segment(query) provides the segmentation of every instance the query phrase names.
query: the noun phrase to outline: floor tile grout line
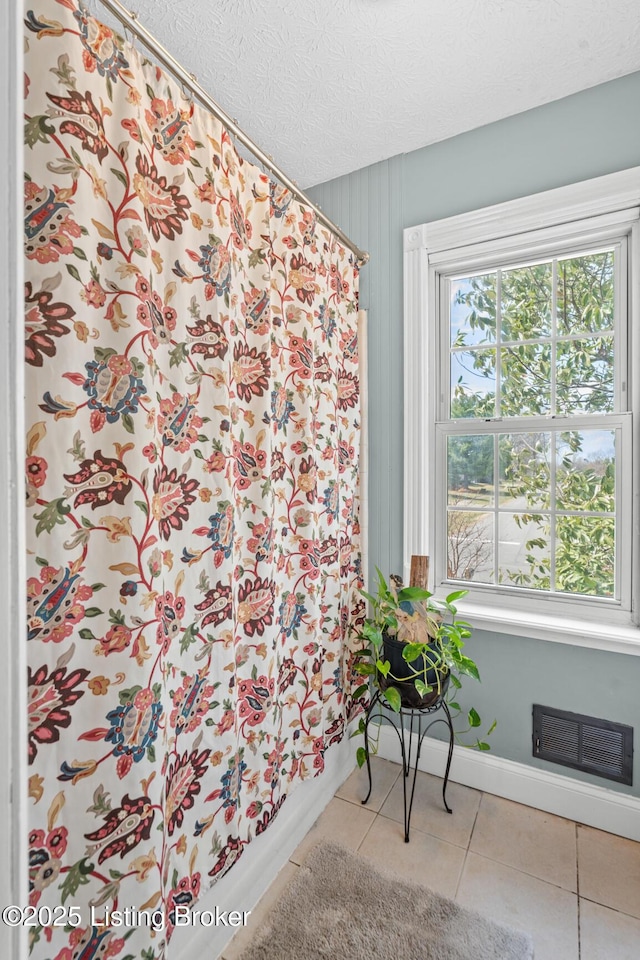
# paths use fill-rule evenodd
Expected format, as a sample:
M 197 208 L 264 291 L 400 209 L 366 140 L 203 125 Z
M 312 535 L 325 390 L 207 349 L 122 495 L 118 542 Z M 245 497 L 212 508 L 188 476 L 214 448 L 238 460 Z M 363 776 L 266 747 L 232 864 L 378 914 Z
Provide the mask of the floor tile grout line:
M 336 798 L 341 799 L 360 807 L 364 807 L 371 810 L 372 808 L 366 806 L 362 800 L 356 800 L 350 797 L 339 796 L 340 791 L 344 785 L 343 783 L 333 797 Z M 400 772 L 400 768 L 391 785 L 385 794 L 380 805 L 380 809 L 374 812 L 378 815 L 389 797 L 397 782 Z M 391 763 L 395 766 L 400 766 L 392 761 L 385 761 Z M 373 785 L 373 771 L 372 773 L 372 787 Z M 345 781 L 345 783 L 348 781 L 349 777 Z
M 359 853 L 363 844 L 365 840 L 376 823 L 378 818 L 381 815 L 379 814 L 375 814 L 374 818 L 369 826 L 355 850 L 356 853 Z
M 524 875 L 548 884 L 557 888 L 578 896 L 577 889 L 577 877 L 576 880 L 576 891 L 571 890 L 559 883 L 538 876 L 525 870 L 508 863 L 502 860 L 496 859 L 488 853 L 470 849 L 482 803 L 487 791 L 482 791 L 480 801 L 469 840 L 469 844 L 468 851 L 484 858 L 490 861 L 514 870 Z M 568 821 L 574 824 L 576 831 L 578 826 L 577 821 Z M 577 868 L 577 838 L 576 840 L 576 870 Z M 488 796 L 494 796 L 492 793 Z
M 468 847 L 465 852 L 456 886 L 453 899 L 457 900 L 458 895 L 460 887 L 464 873 L 467 861 L 469 852 Z
M 479 800 L 474 819 L 468 838 L 463 861 L 454 896 L 454 900 L 457 900 L 460 887 L 466 866 L 470 850 L 471 842 L 479 814 L 480 809 L 484 795 L 484 791 L 481 791 Z
M 477 822 L 484 796 L 484 791 L 482 791 L 479 800 L 478 805 L 470 833 L 468 839 L 467 850 L 470 850 L 473 836 L 476 826 Z
M 457 900 L 460 887 L 468 859 L 472 839 L 484 795 L 484 791 L 480 791 L 480 796 L 473 823 L 469 835 L 462 865 L 455 892 L 454 899 Z
M 609 910 L 618 915 L 635 921 L 640 921 L 640 916 L 634 915 L 611 905 L 581 894 L 580 899 L 584 900 L 588 903 L 594 904 L 596 906 L 601 907 L 606 910 Z
M 389 798 L 398 780 L 400 774 L 400 770 L 399 770 L 393 782 L 387 791 L 382 800 L 380 804 L 380 808 L 376 812 L 377 815 L 380 815 L 382 808 L 385 804 Z M 373 783 L 373 777 L 372 779 L 372 785 Z
M 430 832 L 412 824 L 411 827 L 411 834 L 415 831 L 423 836 L 427 836 L 440 842 L 457 848 L 465 851 L 466 852 L 468 848 L 468 844 L 459 843 Z M 389 822 L 398 825 L 404 829 L 404 825 L 403 820 L 394 818 L 380 812 L 376 815 Z
M 486 853 L 473 850 L 469 848 L 468 852 L 480 857 L 490 862 L 514 871 L 542 883 L 568 893 L 577 897 L 577 892 L 564 886 L 559 883 L 543 878 L 518 867 L 495 858 Z
M 380 806 L 378 813 L 380 815 L 383 807 L 387 801 L 390 797 L 398 782 L 399 777 L 403 775 L 402 767 L 398 763 L 398 771 L 394 780 L 392 784 L 386 794 Z

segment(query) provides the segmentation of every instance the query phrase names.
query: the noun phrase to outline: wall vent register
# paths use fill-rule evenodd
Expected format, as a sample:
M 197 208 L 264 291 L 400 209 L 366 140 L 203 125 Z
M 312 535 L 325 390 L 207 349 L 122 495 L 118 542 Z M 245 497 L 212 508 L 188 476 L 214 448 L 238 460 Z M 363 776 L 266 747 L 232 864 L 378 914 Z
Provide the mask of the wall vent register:
M 633 738 L 633 727 L 585 715 L 534 704 L 533 709 L 533 756 L 628 785 L 632 784 Z

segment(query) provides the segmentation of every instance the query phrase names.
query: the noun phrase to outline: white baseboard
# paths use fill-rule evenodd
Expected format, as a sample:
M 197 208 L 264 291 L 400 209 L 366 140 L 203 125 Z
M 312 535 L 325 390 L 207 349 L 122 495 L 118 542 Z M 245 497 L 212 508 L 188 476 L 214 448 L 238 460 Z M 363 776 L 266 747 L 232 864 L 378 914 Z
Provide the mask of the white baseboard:
M 640 798 L 564 776 L 542 769 L 474 750 L 455 746 L 449 778 L 458 783 L 558 815 L 633 840 L 640 841 Z M 448 745 L 436 739 L 424 737 L 419 764 L 419 770 L 442 777 L 445 770 Z M 388 725 L 380 725 L 378 757 L 401 763 L 399 739 Z
M 298 784 L 287 798 L 277 817 L 264 833 L 252 840 L 236 865 L 197 902 L 196 909 L 203 911 L 215 911 L 216 905 L 220 910 L 248 911 L 252 910 L 338 789 L 355 767 L 355 746 L 346 733 L 343 741 L 329 749 L 325 756 L 325 770 L 319 778 Z M 169 948 L 170 956 L 176 960 L 216 960 L 237 930 L 232 928 L 191 925 L 175 929 Z

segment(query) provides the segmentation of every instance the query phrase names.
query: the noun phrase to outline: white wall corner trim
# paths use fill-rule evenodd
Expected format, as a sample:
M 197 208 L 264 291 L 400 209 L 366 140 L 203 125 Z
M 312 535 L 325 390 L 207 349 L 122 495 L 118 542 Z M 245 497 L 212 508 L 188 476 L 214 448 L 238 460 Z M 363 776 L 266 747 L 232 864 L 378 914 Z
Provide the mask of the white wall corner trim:
M 640 798 L 557 774 L 547 770 L 462 747 L 455 747 L 453 755 L 450 779 L 460 784 L 576 821 L 636 841 L 640 841 Z M 448 744 L 427 736 L 423 741 L 418 769 L 442 778 L 445 769 Z M 396 735 L 388 725 L 380 725 L 378 756 L 397 763 L 401 762 L 399 741 Z M 416 734 L 411 748 L 415 756 Z
M 1 433 L 0 486 L 4 529 L 0 549 L 0 606 L 4 614 L 2 669 L 0 684 L 0 713 L 4 734 L 0 748 L 0 811 L 2 822 L 0 837 L 0 900 L 3 906 L 28 904 L 27 812 L 26 651 L 25 617 L 26 590 L 24 518 L 24 419 L 22 400 L 24 395 L 23 282 L 22 244 L 23 150 L 23 41 L 22 4 L 10 3 L 5 9 L 0 73 L 8 132 L 0 144 L 0 165 L 6 174 L 4 228 L 0 234 L 0 300 L 2 304 L 2 348 L 0 352 L 0 390 L 3 413 Z M 20 960 L 27 956 L 27 927 L 12 928 L 0 923 L 0 956 Z

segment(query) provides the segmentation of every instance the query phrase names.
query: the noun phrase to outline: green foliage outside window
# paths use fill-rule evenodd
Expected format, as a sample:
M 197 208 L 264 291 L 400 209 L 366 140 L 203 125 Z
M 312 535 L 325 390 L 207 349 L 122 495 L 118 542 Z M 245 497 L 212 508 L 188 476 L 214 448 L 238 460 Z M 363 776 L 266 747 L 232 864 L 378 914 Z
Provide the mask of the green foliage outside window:
M 615 431 L 601 416 L 614 412 L 614 250 L 608 250 L 534 265 L 498 270 L 452 282 L 450 419 L 500 419 L 499 428 L 489 433 L 449 434 L 447 444 L 448 504 L 448 578 L 480 582 L 492 582 L 567 594 L 610 597 L 615 595 Z M 566 420 L 524 433 L 521 418 L 549 415 L 561 417 L 595 415 L 592 423 L 568 430 Z M 496 535 L 500 544 L 497 572 L 493 568 Z M 507 554 L 519 544 L 517 562 Z

